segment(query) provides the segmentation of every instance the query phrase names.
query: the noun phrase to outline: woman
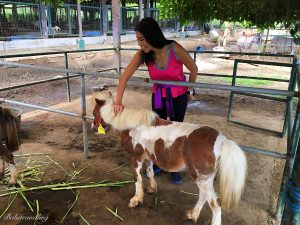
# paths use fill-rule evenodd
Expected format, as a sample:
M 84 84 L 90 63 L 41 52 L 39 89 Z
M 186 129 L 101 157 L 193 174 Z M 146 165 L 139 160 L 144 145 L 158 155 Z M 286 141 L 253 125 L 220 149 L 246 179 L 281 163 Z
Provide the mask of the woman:
M 148 67 L 149 75 L 152 80 L 181 81 L 186 81 L 186 78 L 183 72 L 183 64 L 190 71 L 189 82 L 195 82 L 198 69 L 195 63 L 186 50 L 181 45 L 174 41 L 165 38 L 157 22 L 152 18 L 148 17 L 141 20 L 137 25 L 135 29 L 136 33 L 136 37 L 140 48 L 124 71 L 120 79 L 117 91 L 114 108 L 114 112 L 118 113 L 122 111 L 124 107 L 122 100 L 127 82 L 140 65 L 145 63 Z M 152 108 L 161 118 L 166 119 L 169 117 L 171 121 L 183 122 L 187 106 L 188 100 L 192 99 L 192 95 L 194 95 L 194 89 L 181 86 L 154 84 L 152 90 Z M 175 184 L 180 184 L 182 181 L 179 173 L 171 173 L 171 182 Z M 160 168 L 154 165 L 153 167 L 155 175 L 161 172 Z

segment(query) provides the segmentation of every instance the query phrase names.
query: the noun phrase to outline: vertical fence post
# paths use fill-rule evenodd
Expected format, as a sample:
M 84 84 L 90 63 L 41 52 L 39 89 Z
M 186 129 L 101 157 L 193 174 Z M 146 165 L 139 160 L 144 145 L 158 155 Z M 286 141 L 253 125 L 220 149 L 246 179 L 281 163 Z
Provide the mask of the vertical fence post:
M 81 76 L 81 98 L 82 116 L 83 133 L 84 149 L 84 157 L 87 158 L 88 158 L 88 146 L 87 129 L 87 122 L 85 117 L 86 115 L 86 103 L 85 86 L 85 76 L 84 74 L 80 74 Z
M 299 97 L 298 99 L 297 108 L 292 133 L 288 139 L 287 147 L 287 155 L 289 156 L 285 164 L 280 190 L 277 205 L 275 217 L 279 221 L 282 217 L 284 208 L 286 201 L 285 196 L 287 191 L 288 181 L 288 180 L 291 176 L 293 172 L 293 167 L 298 167 L 299 165 L 298 166 L 300 160 L 299 160 L 295 163 L 294 164 L 297 146 L 298 146 L 297 157 L 299 157 L 299 138 L 300 116 L 300 108 Z M 295 79 L 299 85 L 299 66 L 297 66 L 295 75 Z M 295 224 L 291 224 L 289 225 L 293 225 Z
M 124 32 L 124 28 L 125 30 L 126 28 L 127 27 L 123 28 L 123 10 L 126 10 L 125 6 L 124 8 L 122 7 L 120 7 L 120 15 L 119 13 L 120 17 L 120 34 Z M 126 16 L 124 19 L 126 20 Z
M 66 7 L 67 9 L 68 26 L 68 33 L 71 34 L 72 34 L 72 22 L 71 9 L 69 4 L 68 3 Z
M 117 60 L 117 67 L 118 72 L 119 76 L 121 72 L 120 68 L 121 66 L 120 45 L 120 0 L 114 0 L 116 1 L 112 1 L 112 5 L 113 29 L 113 47 L 116 48 Z
M 142 9 L 143 0 L 139 0 L 138 2 L 139 16 L 139 21 L 142 20 L 144 16 L 143 15 L 143 7 Z
M 227 117 L 227 120 L 230 120 L 232 112 L 233 102 L 233 96 L 234 94 L 232 90 L 230 93 L 229 105 Z M 233 74 L 232 81 L 232 86 L 235 86 L 236 82 L 237 68 L 238 63 L 235 59 L 234 62 Z
M 67 77 L 66 80 L 67 90 L 67 94 L 68 102 L 71 102 L 70 89 L 70 83 L 69 74 L 67 71 L 66 76 Z M 68 57 L 67 52 L 64 52 L 65 64 L 65 68 L 68 69 Z
M 108 9 L 106 5 L 106 0 L 101 0 L 101 10 L 102 18 L 101 16 L 102 20 L 102 34 L 106 36 L 108 29 Z
M 288 89 L 290 91 L 294 91 L 296 86 L 296 85 L 297 67 L 292 67 L 291 71 L 289 84 Z M 288 124 L 287 116 L 288 110 L 288 105 L 290 100 L 288 96 L 286 104 L 286 110 L 284 116 L 284 122 L 283 129 L 281 135 L 281 137 L 284 137 L 286 135 Z M 296 57 L 294 57 L 293 62 L 293 64 L 296 64 Z M 289 97 L 292 98 L 294 97 Z
M 51 8 L 49 4 L 47 4 L 46 11 L 47 9 L 47 17 L 46 18 L 48 22 L 47 37 L 47 39 L 49 34 L 53 35 L 51 27 L 52 27 L 52 20 L 51 16 L 48 16 L 49 15 L 51 15 Z M 47 21 L 45 25 L 47 28 Z
M 47 10 L 46 6 L 44 2 L 40 3 L 40 19 L 41 23 L 39 24 L 41 24 L 40 31 L 41 29 L 42 38 L 48 38 L 48 32 L 47 23 L 46 10 Z M 50 25 L 50 22 L 49 23 Z
M 300 146 L 298 143 L 298 147 L 296 153 L 294 166 L 292 172 L 291 180 L 289 182 L 288 186 L 288 190 L 285 195 L 286 201 L 285 207 L 283 212 L 283 216 L 282 220 L 281 225 L 299 225 L 300 223 Z

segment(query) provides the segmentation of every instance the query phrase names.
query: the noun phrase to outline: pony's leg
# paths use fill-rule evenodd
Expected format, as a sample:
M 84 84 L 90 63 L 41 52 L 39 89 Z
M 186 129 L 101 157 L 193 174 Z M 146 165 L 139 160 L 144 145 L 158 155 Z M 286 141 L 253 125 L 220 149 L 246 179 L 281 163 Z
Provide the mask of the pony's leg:
M 4 168 L 5 164 L 4 162 L 1 158 L 0 156 L 0 180 L 4 178 L 5 170 L 5 166 Z
M 8 163 L 8 167 L 10 171 L 11 176 L 10 177 L 9 182 L 8 180 L 9 185 L 15 185 L 17 181 L 18 176 L 18 172 L 14 164 Z
M 136 190 L 135 194 L 130 200 L 129 207 L 132 208 L 136 207 L 138 204 L 143 202 L 143 198 L 144 196 L 142 180 L 141 171 L 142 166 L 143 162 L 135 161 L 133 165 L 137 165 L 138 166 L 134 166 L 135 180 L 136 180 L 135 185 Z
M 206 201 L 205 194 L 205 188 L 202 188 L 204 186 L 205 187 L 205 184 L 202 184 L 206 181 L 196 181 L 196 183 L 199 189 L 199 197 L 197 202 L 193 209 L 191 209 L 187 210 L 186 214 L 188 219 L 193 220 L 191 221 L 196 222 L 199 216 L 203 206 Z
M 150 183 L 148 187 L 147 188 L 147 193 L 156 193 L 157 191 L 157 184 L 155 179 L 154 179 L 153 162 L 151 160 L 147 160 L 145 161 L 146 163 L 146 172 L 147 176 L 149 179 L 149 183 Z
M 218 198 L 215 192 L 213 185 L 213 177 L 208 184 L 208 185 L 206 188 L 206 190 L 205 197 L 212 211 L 212 221 L 211 225 L 221 225 L 221 208 L 218 203 L 217 198 Z
M 187 217 L 195 222 L 196 222 L 200 214 L 202 208 L 205 202 L 208 201 L 208 203 L 213 212 L 212 221 L 211 225 L 221 225 L 221 208 L 218 204 L 217 200 L 217 196 L 214 189 L 213 185 L 214 175 L 208 179 L 204 180 L 196 181 L 196 183 L 199 189 L 199 197 L 198 201 L 193 209 L 187 211 Z
M 207 201 L 213 213 L 212 218 L 211 225 L 221 225 L 222 221 L 221 220 L 221 208 L 217 200 L 218 198 L 213 186 L 212 184 L 211 188 L 208 193 L 206 197 L 207 197 Z

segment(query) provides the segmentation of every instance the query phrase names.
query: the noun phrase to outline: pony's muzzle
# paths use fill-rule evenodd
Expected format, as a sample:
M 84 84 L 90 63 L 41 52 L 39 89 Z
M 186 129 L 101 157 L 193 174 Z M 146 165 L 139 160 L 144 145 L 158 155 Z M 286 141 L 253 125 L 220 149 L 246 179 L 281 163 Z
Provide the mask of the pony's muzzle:
M 109 131 L 111 126 L 108 124 L 105 123 L 101 124 L 105 131 L 106 132 L 108 132 Z M 98 127 L 93 123 L 91 125 L 91 129 L 92 129 L 94 133 L 99 133 Z
M 98 130 L 94 123 L 92 123 L 91 126 L 91 130 L 95 133 L 99 132 L 98 131 Z

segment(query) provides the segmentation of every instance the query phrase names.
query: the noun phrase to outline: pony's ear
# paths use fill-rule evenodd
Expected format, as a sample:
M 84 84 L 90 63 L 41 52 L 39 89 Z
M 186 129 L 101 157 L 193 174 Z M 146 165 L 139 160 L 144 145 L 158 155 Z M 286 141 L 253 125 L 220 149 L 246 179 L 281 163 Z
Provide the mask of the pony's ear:
M 108 95 L 111 99 L 113 97 L 112 93 L 109 91 L 108 90 Z
M 95 97 L 95 102 L 100 106 L 98 107 L 103 107 L 101 106 L 105 105 L 105 100 L 100 100 L 96 98 Z

